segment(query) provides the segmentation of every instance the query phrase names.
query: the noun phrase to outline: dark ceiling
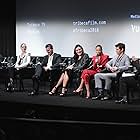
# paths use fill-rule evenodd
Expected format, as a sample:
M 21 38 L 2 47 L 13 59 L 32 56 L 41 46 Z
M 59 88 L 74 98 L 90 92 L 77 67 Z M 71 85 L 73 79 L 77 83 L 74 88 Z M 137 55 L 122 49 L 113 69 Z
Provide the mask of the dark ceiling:
M 71 16 L 80 16 L 78 15 L 85 16 L 92 15 L 95 13 L 101 15 L 105 13 L 106 13 L 106 15 L 113 13 L 113 14 L 117 13 L 117 15 L 119 15 L 123 14 L 124 11 L 131 11 L 129 12 L 138 11 L 139 11 L 140 14 L 140 9 L 139 4 L 140 6 L 140 0 L 115 0 L 117 1 L 111 0 L 17 0 L 16 3 L 17 18 L 18 17 L 23 17 L 27 16 L 26 10 L 27 12 L 28 10 L 28 16 L 31 17 L 36 16 L 34 17 L 48 16 L 50 17 L 51 16 L 55 17 L 60 16 L 64 17 Z

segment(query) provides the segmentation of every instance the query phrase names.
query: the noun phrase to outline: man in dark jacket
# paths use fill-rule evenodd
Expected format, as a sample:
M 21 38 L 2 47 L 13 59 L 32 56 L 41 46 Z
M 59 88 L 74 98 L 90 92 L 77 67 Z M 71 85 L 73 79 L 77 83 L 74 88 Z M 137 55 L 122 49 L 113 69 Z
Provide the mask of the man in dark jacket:
M 54 53 L 52 44 L 48 44 L 44 47 L 46 48 L 46 52 L 49 53 L 45 56 L 44 57 L 44 58 L 42 62 L 43 63 L 38 63 L 35 70 L 35 73 L 32 78 L 33 80 L 33 90 L 30 94 L 29 92 L 29 95 L 37 95 L 39 90 L 40 78 L 44 72 L 45 73 L 46 73 L 50 76 L 46 76 L 49 78 L 50 83 L 50 87 L 51 89 L 54 85 L 55 80 L 56 81 L 59 76 L 60 71 L 61 55 L 56 53 Z

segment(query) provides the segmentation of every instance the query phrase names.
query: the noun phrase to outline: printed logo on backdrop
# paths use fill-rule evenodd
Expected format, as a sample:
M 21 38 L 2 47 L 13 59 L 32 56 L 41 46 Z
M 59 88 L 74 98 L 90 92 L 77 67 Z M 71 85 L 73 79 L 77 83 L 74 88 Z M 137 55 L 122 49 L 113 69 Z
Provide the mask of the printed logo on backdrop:
M 93 32 L 97 33 L 100 32 L 100 28 L 101 24 L 102 26 L 107 24 L 107 21 L 105 20 L 79 20 L 77 21 L 73 21 L 73 32 L 76 33 L 80 32 L 81 33 L 88 33 L 86 32 L 90 33 L 94 33 Z
M 140 33 L 140 14 L 132 14 L 129 16 L 132 22 L 131 25 L 131 31 L 134 33 Z

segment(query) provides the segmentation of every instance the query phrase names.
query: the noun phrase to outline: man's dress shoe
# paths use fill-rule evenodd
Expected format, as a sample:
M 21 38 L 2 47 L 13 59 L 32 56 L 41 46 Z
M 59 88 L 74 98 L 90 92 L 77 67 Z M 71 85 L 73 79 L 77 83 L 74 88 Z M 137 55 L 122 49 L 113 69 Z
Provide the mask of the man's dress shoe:
M 108 95 L 109 96 L 103 96 L 105 97 L 101 98 L 101 101 L 110 100 L 112 97 Z
M 126 99 L 122 98 L 123 99 L 117 100 L 114 102 L 118 104 L 123 104 L 128 103 Z
M 101 100 L 99 99 L 103 98 L 103 94 L 99 94 L 98 96 L 92 97 L 92 100 Z
M 28 92 L 28 96 L 31 96 L 38 95 L 38 93 L 34 91 L 33 91 L 29 93 Z

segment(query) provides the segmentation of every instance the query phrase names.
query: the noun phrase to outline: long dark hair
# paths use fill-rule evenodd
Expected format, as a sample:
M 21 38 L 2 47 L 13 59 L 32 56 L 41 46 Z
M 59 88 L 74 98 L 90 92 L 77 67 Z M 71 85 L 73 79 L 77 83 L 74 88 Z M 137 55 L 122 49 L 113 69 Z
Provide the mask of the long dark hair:
M 78 56 L 76 52 L 76 48 L 79 47 L 82 49 L 82 56 L 84 54 L 84 50 L 82 46 L 78 44 L 77 44 L 74 49 L 74 61 L 77 62 L 79 56 Z

